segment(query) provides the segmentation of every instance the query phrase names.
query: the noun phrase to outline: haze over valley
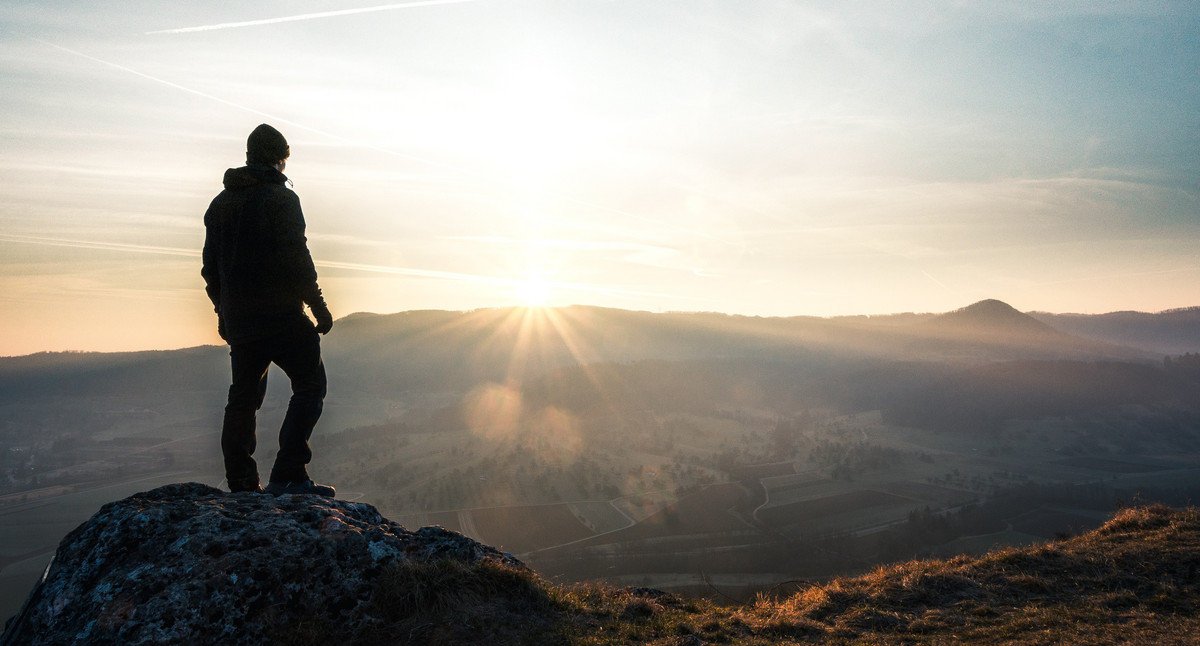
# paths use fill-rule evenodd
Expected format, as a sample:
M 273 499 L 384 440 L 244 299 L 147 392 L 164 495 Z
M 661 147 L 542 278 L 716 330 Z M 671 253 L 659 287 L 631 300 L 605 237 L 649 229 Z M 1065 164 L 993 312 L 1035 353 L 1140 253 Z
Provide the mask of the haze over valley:
M 547 577 L 570 580 L 599 579 L 739 598 L 786 581 L 816 579 L 917 556 L 976 553 L 997 545 L 1030 543 L 1096 526 L 1120 504 L 1144 499 L 1186 504 L 1200 488 L 1200 307 L 1160 313 L 1075 316 L 1020 312 L 992 299 L 946 313 L 824 318 L 761 318 L 708 313 L 652 313 L 591 307 L 419 311 L 344 316 L 323 343 L 331 391 L 314 439 L 313 476 L 337 485 L 341 497 L 369 502 L 406 527 L 439 524 L 517 555 Z M 180 350 L 130 353 L 44 353 L 0 359 L 0 417 L 3 610 L 13 613 L 63 535 L 108 500 L 168 482 L 222 483 L 218 438 L 229 364 L 225 347 L 204 346 Z M 269 458 L 287 396 L 284 375 L 273 372 L 267 402 L 259 417 L 259 462 Z

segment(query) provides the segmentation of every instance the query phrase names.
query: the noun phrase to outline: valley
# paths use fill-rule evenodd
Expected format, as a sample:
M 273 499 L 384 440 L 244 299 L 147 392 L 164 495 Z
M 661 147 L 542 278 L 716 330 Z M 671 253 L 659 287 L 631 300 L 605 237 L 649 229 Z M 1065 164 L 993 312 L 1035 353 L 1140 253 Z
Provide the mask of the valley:
M 554 581 L 604 580 L 727 599 L 922 557 L 982 552 L 1000 545 L 1030 544 L 1095 527 L 1121 504 L 1153 500 L 1187 505 L 1200 491 L 1200 354 L 1162 358 L 1137 348 L 1067 336 L 994 302 L 943 318 L 915 315 L 877 320 L 752 319 L 706 314 L 652 314 L 602 310 L 494 311 L 351 316 L 327 345 L 331 390 L 314 443 L 313 477 L 338 486 L 340 498 L 367 502 L 404 527 L 438 524 L 514 554 Z M 0 414 L 4 480 L 0 485 L 0 584 L 4 612 L 14 613 L 63 536 L 107 501 L 169 482 L 194 481 L 223 486 L 218 440 L 227 366 L 223 348 L 195 348 L 168 353 L 52 355 L 0 359 Z M 274 369 L 260 422 L 260 468 L 265 469 L 288 396 L 286 379 Z

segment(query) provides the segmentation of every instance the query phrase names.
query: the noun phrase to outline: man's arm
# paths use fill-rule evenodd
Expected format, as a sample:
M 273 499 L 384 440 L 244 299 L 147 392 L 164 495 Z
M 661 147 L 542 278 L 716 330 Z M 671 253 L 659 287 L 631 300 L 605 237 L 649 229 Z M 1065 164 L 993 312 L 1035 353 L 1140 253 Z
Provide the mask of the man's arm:
M 220 294 L 221 288 L 219 267 L 220 243 L 219 226 L 212 205 L 203 217 L 206 229 L 206 236 L 202 254 L 202 263 L 201 274 L 206 284 L 206 292 L 218 313 L 220 309 Z
M 325 302 L 320 288 L 317 282 L 317 273 L 308 248 L 305 233 L 305 224 L 299 198 L 288 189 L 287 197 L 279 214 L 280 226 L 276 229 L 280 232 L 279 248 L 284 265 L 290 273 L 290 283 L 295 286 L 301 299 L 309 308 L 317 322 L 316 331 L 322 334 L 326 333 L 334 326 L 332 316 Z
M 212 303 L 218 318 L 218 333 L 221 338 L 227 340 L 224 319 L 221 312 L 220 301 L 221 284 L 219 266 L 219 244 L 220 237 L 215 215 L 211 205 L 204 218 L 206 233 L 205 243 L 202 254 L 202 263 L 201 274 L 206 284 L 206 292 Z

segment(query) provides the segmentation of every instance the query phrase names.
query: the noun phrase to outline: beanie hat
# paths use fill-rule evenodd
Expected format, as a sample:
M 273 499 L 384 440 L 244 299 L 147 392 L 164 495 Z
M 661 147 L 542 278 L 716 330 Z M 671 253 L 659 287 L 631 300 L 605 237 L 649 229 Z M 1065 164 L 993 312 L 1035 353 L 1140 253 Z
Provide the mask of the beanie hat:
M 290 154 L 290 149 L 286 140 L 281 133 L 271 126 L 264 123 L 255 128 L 248 138 L 247 143 L 247 163 L 256 163 L 273 164 L 288 158 Z

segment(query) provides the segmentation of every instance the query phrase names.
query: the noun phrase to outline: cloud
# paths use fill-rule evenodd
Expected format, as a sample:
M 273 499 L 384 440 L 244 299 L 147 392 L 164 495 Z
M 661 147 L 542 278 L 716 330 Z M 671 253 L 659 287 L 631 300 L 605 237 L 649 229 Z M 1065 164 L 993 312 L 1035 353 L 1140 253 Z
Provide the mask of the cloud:
M 381 274 L 445 280 L 464 281 L 516 288 L 524 283 L 525 279 L 481 275 L 437 270 L 321 260 L 313 259 L 316 267 Z M 113 242 L 93 241 L 0 233 L 0 241 L 18 243 L 71 248 L 115 251 L 174 256 L 199 257 L 202 250 L 162 246 Z M 547 286 L 557 289 L 617 295 L 663 298 L 667 297 L 697 300 L 670 294 L 579 283 L 551 282 Z
M 192 249 L 162 246 L 95 241 L 91 241 L 35 236 L 7 234 L 0 233 L 0 241 L 48 246 L 71 248 L 105 250 L 191 257 L 199 257 L 202 252 L 198 249 Z
M 384 274 L 471 282 L 502 286 L 515 289 L 527 283 L 527 278 L 511 278 L 454 272 L 344 262 L 315 260 L 314 264 L 319 267 Z M 546 287 L 555 290 L 566 290 L 605 294 L 691 300 L 704 300 L 685 297 L 674 294 L 625 289 L 591 284 L 546 281 Z
M 669 253 L 675 253 L 675 250 L 667 247 L 637 243 L 597 240 L 539 239 L 514 238 L 499 236 L 449 236 L 445 239 L 523 246 L 557 250 L 578 251 L 619 251 Z

